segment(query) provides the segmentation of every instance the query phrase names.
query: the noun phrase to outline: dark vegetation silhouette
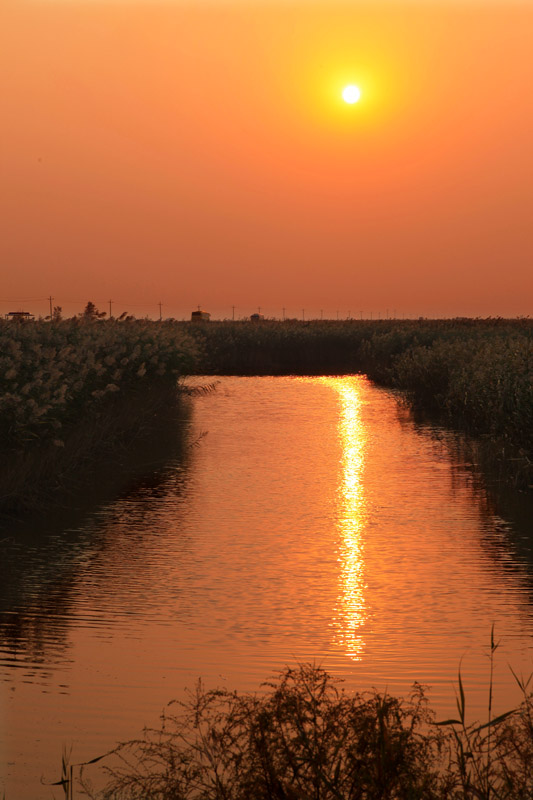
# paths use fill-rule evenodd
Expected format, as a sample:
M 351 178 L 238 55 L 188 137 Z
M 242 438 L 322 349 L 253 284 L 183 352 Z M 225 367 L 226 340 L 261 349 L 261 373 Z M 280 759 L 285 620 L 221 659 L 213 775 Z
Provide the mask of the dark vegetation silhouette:
M 44 507 L 60 495 L 65 487 L 75 485 L 90 476 L 91 468 L 117 448 L 149 432 L 157 417 L 168 412 L 181 398 L 176 386 L 180 377 L 195 368 L 197 345 L 187 334 L 172 327 L 144 321 L 100 320 L 97 309 L 88 304 L 89 314 L 72 320 L 15 324 L 7 321 L 0 324 L 0 512 L 13 514 Z
M 106 311 L 99 311 L 95 304 L 89 300 L 80 316 L 84 321 L 95 321 L 106 317 Z
M 146 729 L 141 737 L 125 743 L 102 758 L 107 779 L 105 789 L 95 790 L 88 777 L 92 769 L 82 768 L 81 786 L 92 800 L 316 800 L 523 800 L 533 797 L 533 701 L 526 682 L 520 681 L 525 696 L 520 707 L 494 718 L 491 711 L 492 679 L 489 688 L 489 714 L 486 723 L 467 723 L 466 700 L 459 673 L 457 718 L 436 723 L 423 687 L 415 683 L 409 697 L 402 699 L 374 691 L 349 695 L 330 674 L 313 665 L 300 665 L 297 669 L 286 668 L 257 694 L 231 692 L 225 689 L 205 690 L 200 682 L 187 701 L 170 703 L 162 716 L 159 729 Z M 496 646 L 492 635 L 491 664 Z

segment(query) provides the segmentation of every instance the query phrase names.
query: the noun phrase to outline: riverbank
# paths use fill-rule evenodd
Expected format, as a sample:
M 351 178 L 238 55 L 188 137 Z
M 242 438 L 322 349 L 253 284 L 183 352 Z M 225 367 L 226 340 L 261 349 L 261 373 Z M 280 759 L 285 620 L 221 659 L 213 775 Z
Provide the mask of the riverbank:
M 0 323 L 0 417 L 1 483 L 0 512 L 16 513 L 52 502 L 64 487 L 89 478 L 91 464 L 132 440 L 174 399 L 179 390 L 178 379 L 189 374 L 225 375 L 342 374 L 364 373 L 381 385 L 400 390 L 413 409 L 436 417 L 448 426 L 484 441 L 484 458 L 494 462 L 503 479 L 525 491 L 533 486 L 533 322 L 529 320 L 389 320 L 218 322 L 195 324 L 172 321 L 127 320 L 87 321 L 76 319 L 49 323 Z
M 363 373 L 382 386 L 400 390 L 413 409 L 483 442 L 484 462 L 492 461 L 504 480 L 523 490 L 530 489 L 533 483 L 533 320 L 508 320 L 496 318 L 484 320 L 463 319 L 449 320 L 314 321 L 310 322 L 214 323 L 193 327 L 192 332 L 204 354 L 200 369 L 206 373 L 244 375 L 267 374 L 340 374 Z
M 125 450 L 135 449 L 136 443 L 151 436 L 164 419 L 175 418 L 180 398 L 179 378 L 194 369 L 198 347 L 185 331 L 145 321 L 115 322 L 84 322 L 70 320 L 56 323 L 0 323 L 0 513 L 14 515 L 67 501 L 69 492 L 74 492 L 87 481 L 98 481 L 103 466 Z

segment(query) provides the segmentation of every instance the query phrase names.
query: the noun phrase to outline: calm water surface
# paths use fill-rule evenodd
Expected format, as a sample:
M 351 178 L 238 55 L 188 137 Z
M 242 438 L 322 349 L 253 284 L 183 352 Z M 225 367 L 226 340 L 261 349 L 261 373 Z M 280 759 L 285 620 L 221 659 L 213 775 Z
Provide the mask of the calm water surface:
M 58 780 L 62 745 L 73 746 L 73 761 L 93 757 L 157 721 L 162 707 L 201 677 L 208 684 L 250 690 L 283 665 L 313 660 L 345 680 L 347 687 L 406 693 L 414 679 L 430 685 L 432 705 L 443 715 L 454 707 L 454 683 L 460 661 L 472 717 L 484 713 L 488 672 L 487 648 L 492 622 L 502 642 L 496 665 L 497 712 L 519 700 L 507 663 L 526 674 L 533 667 L 532 555 L 528 530 L 494 514 L 466 467 L 450 460 L 446 434 L 417 428 L 391 395 L 358 376 L 337 378 L 222 378 L 215 392 L 195 397 L 188 452 L 125 495 L 61 525 L 49 517 L 27 529 L 14 526 L 1 532 L 0 657 L 2 728 L 2 786 L 8 800 L 37 800 L 54 796 L 39 780 Z

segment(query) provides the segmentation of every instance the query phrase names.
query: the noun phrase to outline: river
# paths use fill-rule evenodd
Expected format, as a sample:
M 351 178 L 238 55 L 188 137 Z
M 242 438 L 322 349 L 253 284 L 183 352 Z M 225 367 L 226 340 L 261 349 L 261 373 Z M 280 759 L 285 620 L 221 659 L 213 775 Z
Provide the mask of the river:
M 460 665 L 471 719 L 486 714 L 489 669 L 488 648 L 492 624 L 501 643 L 495 658 L 495 712 L 509 708 L 521 698 L 508 665 L 527 675 L 533 664 L 533 539 L 519 515 L 500 516 L 488 500 L 474 466 L 454 459 L 451 433 L 416 423 L 394 395 L 360 376 L 342 377 L 222 377 L 214 391 L 194 395 L 185 454 L 176 454 L 119 495 L 77 514 L 48 515 L 26 528 L 14 523 L 1 531 L 0 643 L 2 770 L 0 785 L 9 800 L 40 800 L 54 795 L 41 781 L 59 780 L 62 747 L 72 748 L 73 762 L 92 758 L 156 722 L 164 705 L 202 678 L 206 685 L 252 690 L 283 666 L 313 661 L 344 680 L 348 690 L 375 688 L 405 695 L 414 680 L 430 685 L 429 698 L 438 715 L 449 713 L 455 705 L 454 687 Z

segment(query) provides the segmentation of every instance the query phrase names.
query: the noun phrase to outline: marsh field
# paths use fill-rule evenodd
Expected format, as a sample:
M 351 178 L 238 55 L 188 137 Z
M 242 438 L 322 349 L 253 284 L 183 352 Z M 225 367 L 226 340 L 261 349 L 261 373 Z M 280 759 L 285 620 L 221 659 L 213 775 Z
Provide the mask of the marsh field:
M 154 730 L 114 757 L 83 768 L 95 796 L 134 798 L 514 798 L 532 796 L 533 728 L 526 681 L 533 664 L 533 541 L 532 536 L 533 369 L 530 319 L 382 320 L 186 323 L 173 321 L 78 320 L 0 323 L 1 529 L 0 666 L 4 715 L 2 785 L 7 800 L 35 800 L 66 795 L 73 785 L 48 786 L 61 778 L 61 749 L 73 750 L 64 765 L 88 761 L 139 735 L 144 725 Z M 205 687 L 177 719 L 171 705 L 165 733 L 157 733 L 160 712 L 170 700 L 183 701 L 200 677 Z M 454 719 L 454 724 L 433 727 L 428 712 L 439 720 Z M 116 770 L 105 795 L 106 765 Z M 413 680 L 430 687 L 411 694 Z M 273 675 L 274 687 L 258 687 Z

